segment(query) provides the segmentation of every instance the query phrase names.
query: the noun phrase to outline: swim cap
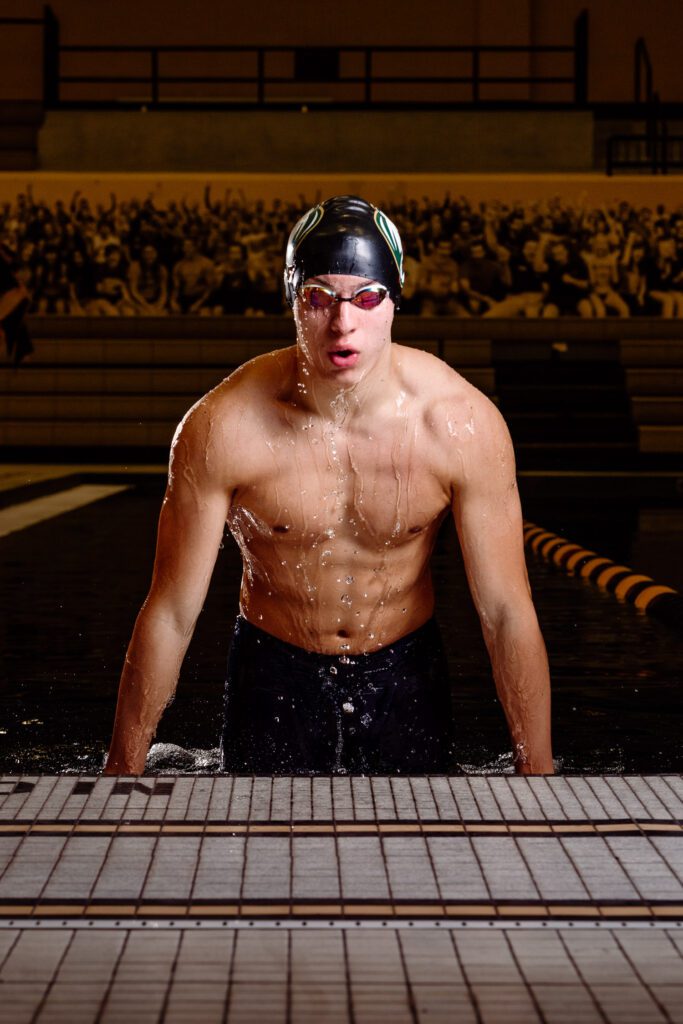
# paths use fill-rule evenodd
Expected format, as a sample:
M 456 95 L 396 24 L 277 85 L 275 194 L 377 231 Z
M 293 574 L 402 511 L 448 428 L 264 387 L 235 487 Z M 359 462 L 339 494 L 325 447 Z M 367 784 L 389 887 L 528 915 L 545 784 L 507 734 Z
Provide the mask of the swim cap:
M 397 309 L 404 279 L 402 243 L 397 228 L 384 213 L 360 197 L 354 196 L 335 196 L 310 209 L 297 223 L 290 234 L 287 246 L 284 279 L 287 301 L 293 306 L 297 290 L 308 278 L 326 274 L 345 274 L 376 280 L 385 287 Z

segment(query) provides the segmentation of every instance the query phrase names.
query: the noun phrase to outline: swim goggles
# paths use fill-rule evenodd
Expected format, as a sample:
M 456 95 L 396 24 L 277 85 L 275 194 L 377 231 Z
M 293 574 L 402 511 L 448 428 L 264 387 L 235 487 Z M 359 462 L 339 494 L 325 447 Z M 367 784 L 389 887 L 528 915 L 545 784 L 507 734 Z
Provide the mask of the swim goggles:
M 305 304 L 314 310 L 327 310 L 342 302 L 351 302 L 355 307 L 365 310 L 372 310 L 381 304 L 388 294 L 388 290 L 380 284 L 371 284 L 360 287 L 351 297 L 342 297 L 331 289 L 319 284 L 305 284 L 300 289 L 300 294 Z

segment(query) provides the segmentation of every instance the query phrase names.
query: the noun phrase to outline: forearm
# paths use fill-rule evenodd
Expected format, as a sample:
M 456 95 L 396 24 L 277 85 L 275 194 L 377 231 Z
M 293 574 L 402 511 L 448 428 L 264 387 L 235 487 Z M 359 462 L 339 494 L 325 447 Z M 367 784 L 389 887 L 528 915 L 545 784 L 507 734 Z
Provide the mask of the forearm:
M 497 692 L 505 713 L 512 741 L 515 767 L 519 774 L 553 773 L 550 720 L 550 683 L 546 650 L 533 607 L 506 615 L 497 626 L 485 630 L 485 638 L 491 661 Z
M 105 774 L 139 775 L 143 773 L 147 753 L 161 715 L 173 696 L 184 656 L 193 631 L 184 632 L 157 609 L 145 605 L 139 614 L 126 656 L 120 683 L 113 736 L 105 768 Z

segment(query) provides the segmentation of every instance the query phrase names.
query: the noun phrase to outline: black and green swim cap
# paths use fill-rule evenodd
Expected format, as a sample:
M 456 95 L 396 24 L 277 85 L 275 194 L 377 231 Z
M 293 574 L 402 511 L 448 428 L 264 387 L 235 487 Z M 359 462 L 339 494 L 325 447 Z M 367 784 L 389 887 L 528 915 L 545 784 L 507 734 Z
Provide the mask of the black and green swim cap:
M 310 209 L 297 223 L 290 234 L 287 246 L 284 279 L 287 301 L 293 306 L 297 290 L 309 278 L 326 274 L 340 274 L 357 276 L 375 280 L 385 287 L 397 308 L 404 279 L 402 243 L 397 228 L 385 214 L 362 198 L 355 196 L 335 196 Z

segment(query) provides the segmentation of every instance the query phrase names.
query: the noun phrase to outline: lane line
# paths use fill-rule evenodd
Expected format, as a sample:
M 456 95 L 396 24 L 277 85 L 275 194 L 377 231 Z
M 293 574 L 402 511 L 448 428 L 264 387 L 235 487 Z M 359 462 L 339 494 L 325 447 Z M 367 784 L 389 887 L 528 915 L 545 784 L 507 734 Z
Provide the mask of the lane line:
M 524 545 L 536 556 L 550 565 L 565 571 L 569 575 L 579 576 L 595 584 L 604 592 L 613 594 L 619 601 L 633 604 L 640 610 L 656 617 L 668 625 L 680 630 L 683 625 L 683 596 L 672 587 L 656 584 L 652 578 L 576 544 L 531 522 L 524 521 Z
M 60 492 L 17 504 L 0 510 L 0 538 L 42 522 L 132 488 L 132 485 L 112 485 L 84 484 Z

